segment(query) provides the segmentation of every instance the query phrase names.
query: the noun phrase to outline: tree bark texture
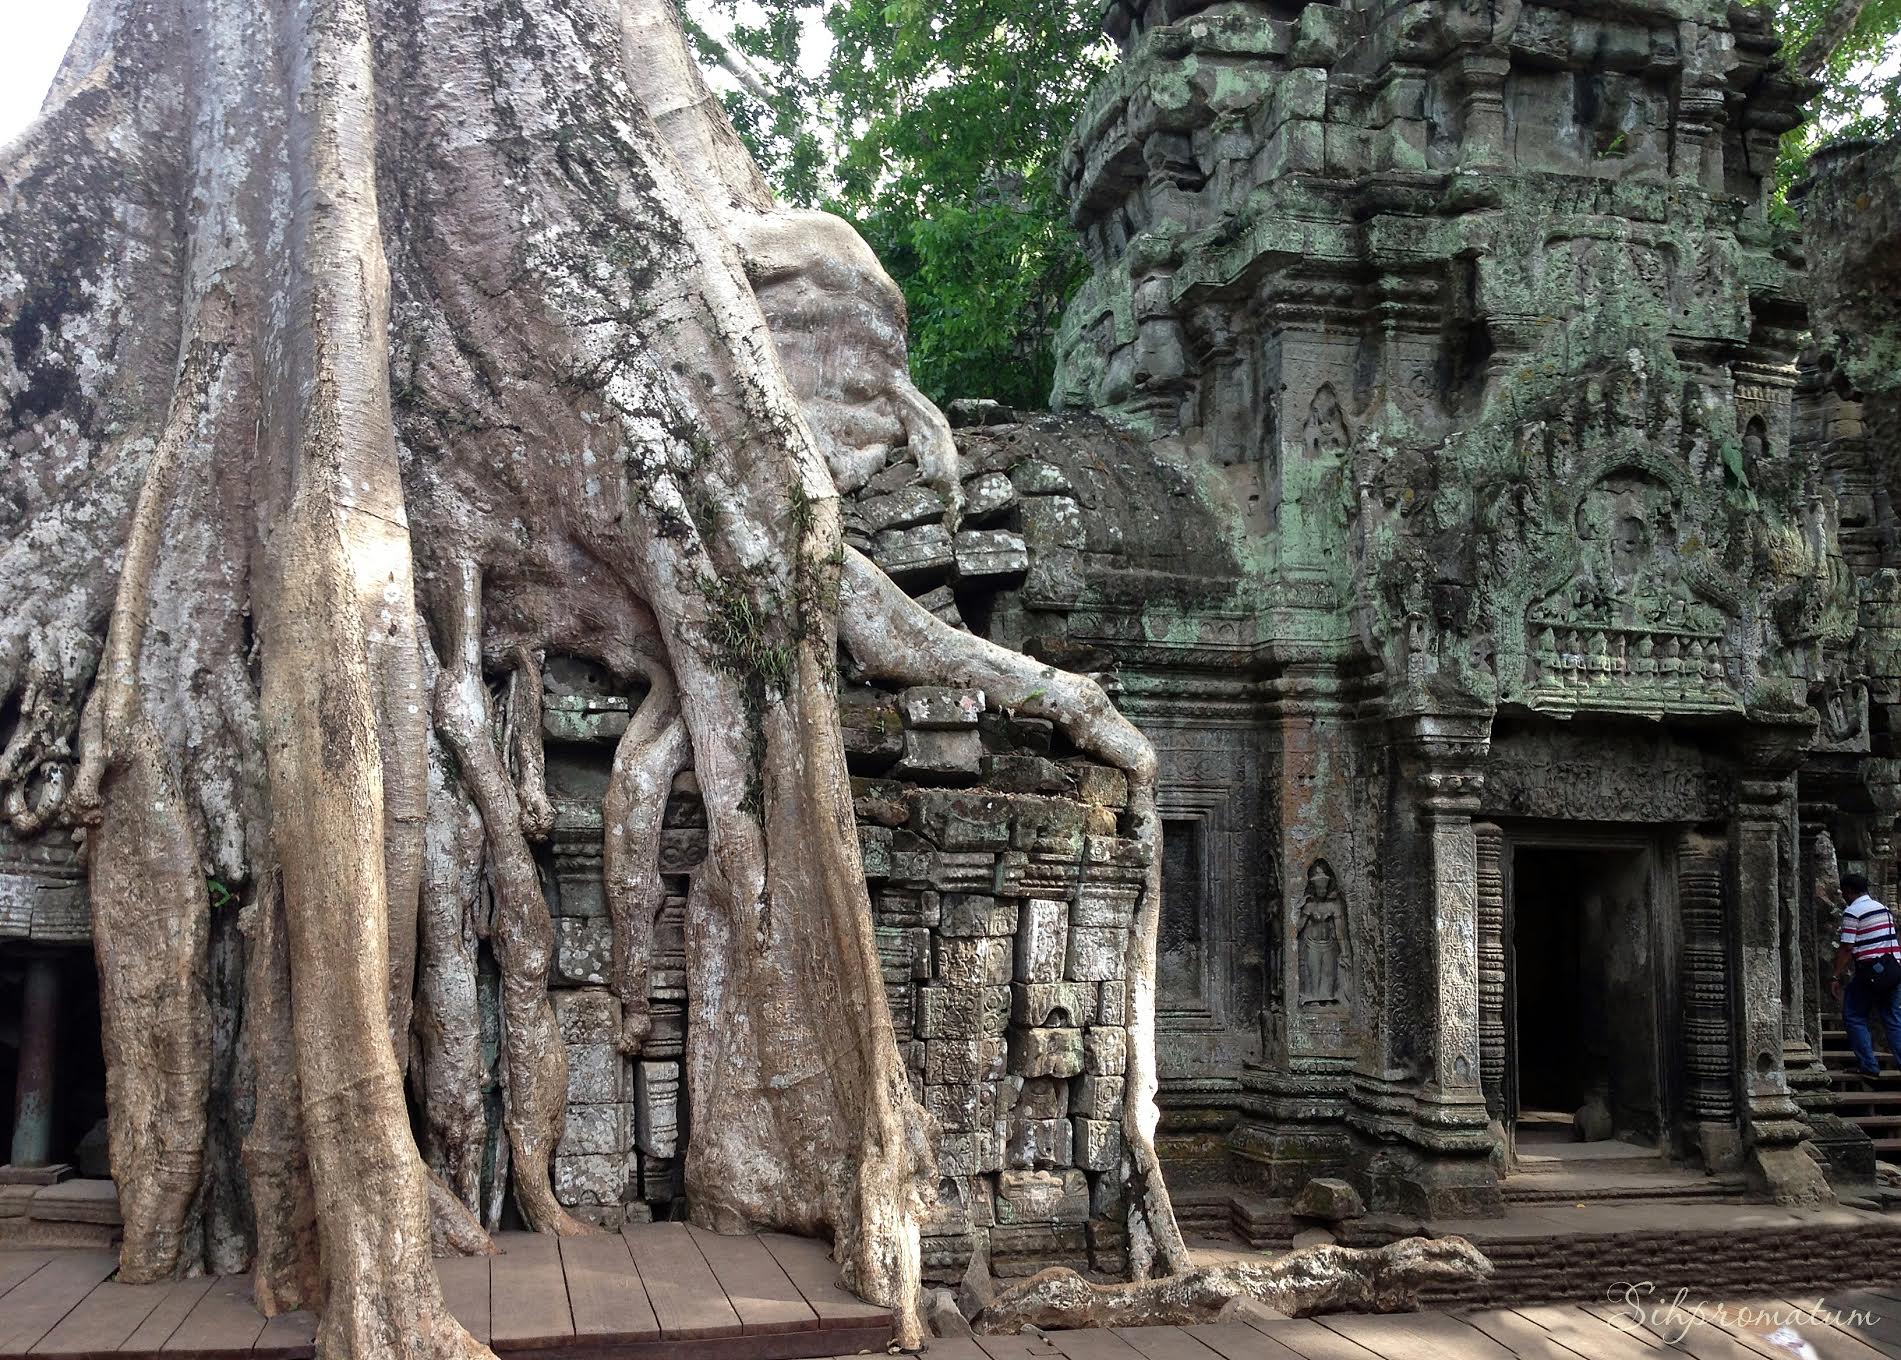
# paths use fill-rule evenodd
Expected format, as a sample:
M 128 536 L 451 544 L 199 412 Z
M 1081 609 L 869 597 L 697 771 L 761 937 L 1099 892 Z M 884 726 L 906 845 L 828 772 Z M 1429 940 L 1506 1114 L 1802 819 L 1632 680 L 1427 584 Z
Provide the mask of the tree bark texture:
M 647 693 L 616 754 L 604 811 L 604 867 L 625 1053 L 641 1051 L 664 801 L 676 773 L 693 769 L 708 813 L 709 851 L 689 898 L 688 1190 L 694 1218 L 722 1231 L 771 1226 L 828 1235 L 851 1287 L 899 1311 L 901 1341 L 919 1341 L 918 1188 L 935 1177 L 934 1129 L 912 1098 L 886 1006 L 837 722 L 837 652 L 894 682 L 981 684 L 1131 775 L 1137 835 L 1156 838 L 1153 753 L 1094 686 L 941 625 L 843 544 L 838 500 L 902 445 L 955 506 L 959 483 L 949 426 L 908 380 L 902 297 L 848 225 L 779 207 L 693 66 L 670 0 L 94 0 L 39 121 L 0 156 L 0 702 L 0 807 L 18 834 L 81 834 L 88 853 L 110 1080 L 112 1157 L 126 1216 L 123 1278 L 156 1279 L 197 1265 L 184 1241 L 209 1183 L 224 1241 L 231 1186 L 248 1186 L 261 1308 L 321 1307 L 320 1355 L 433 1357 L 483 1354 L 443 1308 L 430 1250 L 482 1251 L 483 1073 L 475 958 L 484 937 L 501 965 L 503 1119 L 519 1211 L 545 1232 L 587 1232 L 554 1198 L 548 1169 L 565 1102 L 565 1055 L 546 994 L 554 932 L 530 848 L 553 828 L 541 747 L 542 658 L 579 657 Z M 1131 1229 L 1140 1268 L 1187 1266 L 1153 1151 L 1155 881 L 1129 951 Z M 220 977 L 243 976 L 242 1064 L 214 1046 L 207 878 L 241 904 L 242 936 L 223 936 Z M 240 1172 L 207 1131 L 208 1092 L 240 1068 L 256 1074 Z

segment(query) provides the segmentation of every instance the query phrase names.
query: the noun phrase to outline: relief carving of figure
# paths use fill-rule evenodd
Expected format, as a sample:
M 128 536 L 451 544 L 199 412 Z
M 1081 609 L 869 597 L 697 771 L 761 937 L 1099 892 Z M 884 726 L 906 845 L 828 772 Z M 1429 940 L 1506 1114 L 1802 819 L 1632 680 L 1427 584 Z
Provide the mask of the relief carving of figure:
M 1309 456 L 1338 458 L 1346 452 L 1351 441 L 1351 434 L 1345 414 L 1331 384 L 1323 383 L 1314 394 L 1304 430 L 1304 444 Z
M 1351 953 L 1347 906 L 1330 863 L 1323 857 L 1315 861 L 1307 873 L 1307 886 L 1297 921 L 1299 994 L 1301 1005 L 1340 1005 L 1350 1000 Z

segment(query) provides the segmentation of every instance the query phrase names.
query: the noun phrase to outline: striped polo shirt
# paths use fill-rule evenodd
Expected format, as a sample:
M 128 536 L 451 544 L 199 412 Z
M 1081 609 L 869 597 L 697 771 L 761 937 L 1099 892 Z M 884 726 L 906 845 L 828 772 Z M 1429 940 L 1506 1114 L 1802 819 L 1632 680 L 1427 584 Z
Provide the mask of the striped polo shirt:
M 1869 958 L 1901 952 L 1894 917 L 1890 909 L 1864 893 L 1843 909 L 1840 943 L 1849 946 L 1857 959 Z

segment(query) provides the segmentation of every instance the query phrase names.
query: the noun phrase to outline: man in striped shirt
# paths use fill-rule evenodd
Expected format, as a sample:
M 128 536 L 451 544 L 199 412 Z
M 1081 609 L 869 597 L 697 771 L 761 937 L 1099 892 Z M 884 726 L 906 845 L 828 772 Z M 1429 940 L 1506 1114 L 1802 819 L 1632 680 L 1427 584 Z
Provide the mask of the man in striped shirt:
M 1845 1027 L 1862 1077 L 1876 1078 L 1881 1074 L 1869 1022 L 1871 1012 L 1880 1017 L 1891 1053 L 1901 1066 L 1901 947 L 1893 914 L 1888 907 L 1870 897 L 1868 880 L 1859 874 L 1844 874 L 1840 882 L 1845 905 L 1835 960 L 1833 993 L 1842 1002 Z

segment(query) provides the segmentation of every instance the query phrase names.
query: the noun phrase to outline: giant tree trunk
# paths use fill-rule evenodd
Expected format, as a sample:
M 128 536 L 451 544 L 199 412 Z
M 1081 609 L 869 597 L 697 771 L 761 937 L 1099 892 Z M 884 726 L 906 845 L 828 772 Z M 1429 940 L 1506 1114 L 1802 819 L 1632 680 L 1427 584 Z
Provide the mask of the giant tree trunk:
M 428 1255 L 431 1238 L 478 1250 L 473 938 L 486 928 L 502 970 L 505 1115 L 520 1211 L 542 1231 L 581 1232 L 548 1188 L 566 1064 L 545 997 L 552 931 L 528 845 L 551 825 L 540 773 L 539 656 L 581 656 L 652 694 L 614 762 L 607 883 L 628 1052 L 645 1041 L 644 956 L 658 899 L 659 804 L 682 763 L 696 770 L 710 827 L 689 916 L 691 1212 L 713 1228 L 783 1227 L 828 1235 L 853 1287 L 900 1312 L 902 1340 L 918 1341 L 918 1184 L 935 1173 L 930 1122 L 912 1100 L 886 1011 L 835 709 L 841 590 L 852 598 L 851 651 L 875 675 L 994 684 L 1133 776 L 1139 833 L 1154 837 L 1153 756 L 1095 687 L 938 626 L 842 543 L 837 497 L 895 442 L 954 498 L 957 460 L 946 425 L 906 377 L 902 299 L 849 227 L 777 207 L 688 58 L 670 0 L 95 0 L 39 123 L 0 154 L 0 682 L 0 799 L 19 834 L 77 823 L 88 840 L 128 1279 L 187 1269 L 180 1238 L 204 1171 L 209 1051 L 204 876 L 239 886 L 250 947 L 245 1039 L 260 1073 L 245 1154 L 256 1221 L 260 1307 L 321 1306 L 323 1356 L 481 1354 L 444 1309 Z M 1186 1262 L 1153 1154 L 1152 979 L 1157 883 L 1131 948 L 1133 1235 L 1140 1268 Z M 413 1046 L 413 1083 L 435 1168 L 418 1156 L 403 1088 Z M 494 919 L 472 919 L 485 868 Z

